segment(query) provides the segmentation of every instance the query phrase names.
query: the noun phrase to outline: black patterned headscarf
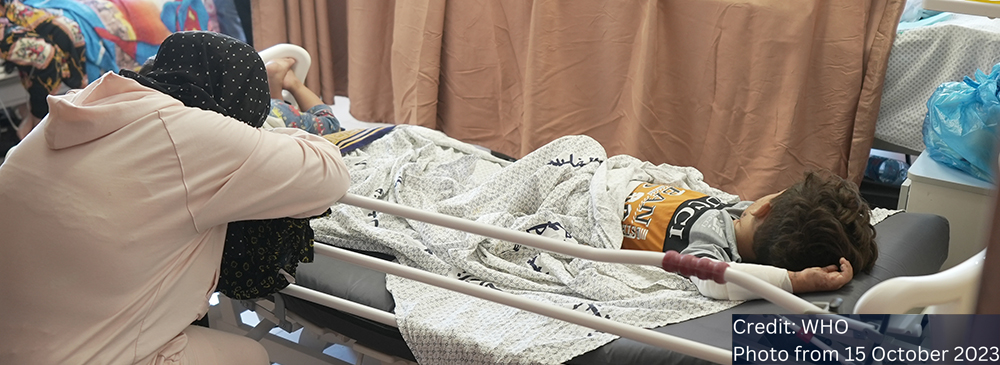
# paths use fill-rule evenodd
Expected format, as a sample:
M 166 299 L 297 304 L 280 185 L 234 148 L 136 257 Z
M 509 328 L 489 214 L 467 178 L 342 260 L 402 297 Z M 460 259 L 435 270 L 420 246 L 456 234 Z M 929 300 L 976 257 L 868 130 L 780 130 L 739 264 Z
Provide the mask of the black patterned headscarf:
M 144 67 L 141 74 L 126 70 L 120 71 L 121 75 L 134 79 L 143 85 L 165 93 L 180 101 L 186 106 L 215 111 L 255 127 L 262 126 L 270 108 L 270 99 L 265 66 L 258 53 L 250 46 L 234 38 L 213 32 L 189 31 L 170 34 L 161 45 L 152 64 Z M 217 290 L 234 299 L 249 299 L 262 297 L 275 293 L 289 284 L 281 269 L 293 276 L 298 262 L 311 262 L 313 257 L 313 232 L 307 219 L 281 218 L 277 219 L 229 222 Z
M 265 66 L 258 53 L 249 45 L 229 36 L 211 32 L 197 31 L 189 31 L 170 34 L 162 43 L 152 65 L 142 75 L 126 70 L 121 71 L 122 75 L 137 80 L 140 84 L 158 90 L 175 98 L 187 106 L 211 110 L 244 122 L 256 128 L 262 125 L 270 108 L 270 97 Z

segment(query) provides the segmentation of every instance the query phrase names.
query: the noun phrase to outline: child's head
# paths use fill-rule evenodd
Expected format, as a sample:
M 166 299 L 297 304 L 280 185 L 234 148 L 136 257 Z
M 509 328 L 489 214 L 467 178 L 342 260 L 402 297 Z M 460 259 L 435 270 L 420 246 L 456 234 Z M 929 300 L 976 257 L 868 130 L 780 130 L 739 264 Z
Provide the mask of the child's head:
M 878 256 L 878 251 L 874 240 L 876 232 L 870 222 L 870 208 L 860 195 L 856 185 L 831 173 L 808 172 L 803 180 L 795 184 L 770 200 L 770 210 L 754 232 L 753 247 L 756 262 L 796 271 L 811 267 L 837 265 L 840 257 L 845 257 L 857 271 L 870 272 Z

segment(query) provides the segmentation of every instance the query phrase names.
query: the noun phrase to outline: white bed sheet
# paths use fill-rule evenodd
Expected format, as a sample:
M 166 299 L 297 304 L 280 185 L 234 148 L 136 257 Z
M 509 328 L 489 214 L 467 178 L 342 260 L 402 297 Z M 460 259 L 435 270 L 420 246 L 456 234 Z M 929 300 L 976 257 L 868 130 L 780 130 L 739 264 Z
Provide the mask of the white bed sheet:
M 628 194 L 627 183 L 631 180 L 645 180 L 694 189 L 733 203 L 737 197 L 707 186 L 694 168 L 647 164 L 628 156 L 608 156 L 601 146 L 586 136 L 563 137 L 535 151 L 514 164 L 502 161 L 468 144 L 445 137 L 442 133 L 417 126 L 400 126 L 384 137 L 344 157 L 352 176 L 351 193 L 539 235 L 605 249 L 615 249 L 621 243 L 621 203 Z M 688 279 L 655 268 L 592 262 L 538 250 L 340 204 L 331 216 L 311 221 L 317 240 L 342 247 L 393 254 L 400 263 L 540 301 L 638 326 L 655 327 L 725 310 L 739 302 L 711 300 L 700 295 Z M 613 340 L 616 336 L 391 276 L 384 283 L 393 296 L 398 327 L 418 362 L 466 364 L 521 363 L 561 363 Z
M 993 65 L 1000 62 L 1000 19 L 991 19 L 984 17 L 959 14 L 950 14 L 947 18 L 937 23 L 898 32 L 889 59 L 875 135 L 876 139 L 914 151 L 924 151 L 922 127 L 927 108 L 925 103 L 937 87 L 945 82 L 962 80 L 964 76 L 972 76 L 978 68 L 988 73 Z

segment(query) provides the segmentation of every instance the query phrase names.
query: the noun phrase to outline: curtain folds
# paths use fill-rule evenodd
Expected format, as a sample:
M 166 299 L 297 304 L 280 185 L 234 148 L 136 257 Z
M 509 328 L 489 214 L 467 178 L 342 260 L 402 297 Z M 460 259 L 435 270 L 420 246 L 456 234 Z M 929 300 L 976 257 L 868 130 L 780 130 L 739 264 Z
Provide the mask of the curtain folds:
M 872 142 L 888 55 L 904 0 L 868 0 L 844 2 L 824 0 L 648 0 L 626 1 L 586 0 L 428 0 L 380 1 L 349 0 L 326 5 L 346 13 L 346 88 L 338 80 L 336 92 L 350 95 L 352 114 L 360 120 L 421 125 L 441 130 L 450 136 L 519 157 L 562 135 L 586 134 L 600 141 L 611 154 L 627 154 L 655 163 L 694 166 L 703 171 L 707 183 L 751 200 L 772 193 L 800 179 L 804 170 L 825 168 L 860 183 Z M 335 54 L 342 41 L 330 39 Z M 255 40 L 259 33 L 255 16 Z
M 254 47 L 259 51 L 279 43 L 291 43 L 301 46 L 309 52 L 312 58 L 312 63 L 305 84 L 328 104 L 333 104 L 334 95 L 346 95 L 347 61 L 347 29 L 345 0 L 254 0 L 251 6 Z

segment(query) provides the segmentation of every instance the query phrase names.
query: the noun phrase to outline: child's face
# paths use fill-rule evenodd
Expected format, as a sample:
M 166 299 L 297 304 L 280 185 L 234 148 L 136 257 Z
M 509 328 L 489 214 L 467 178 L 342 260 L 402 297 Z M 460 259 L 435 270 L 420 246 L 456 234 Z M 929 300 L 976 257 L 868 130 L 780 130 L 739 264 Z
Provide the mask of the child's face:
M 740 217 L 734 221 L 734 226 L 737 239 L 737 249 L 740 254 L 748 262 L 753 262 L 756 258 L 752 249 L 754 234 L 756 230 L 770 211 L 771 207 L 770 201 L 785 191 L 780 192 L 765 196 L 757 200 L 744 210 Z

